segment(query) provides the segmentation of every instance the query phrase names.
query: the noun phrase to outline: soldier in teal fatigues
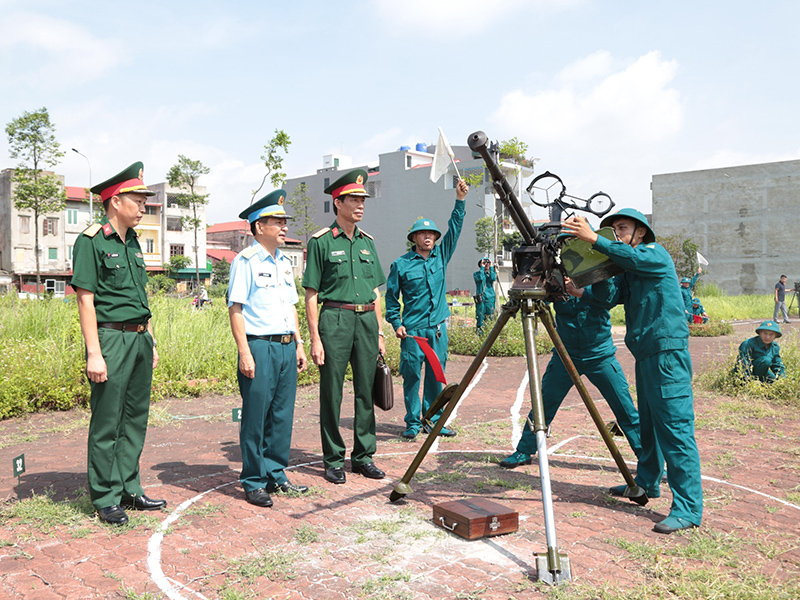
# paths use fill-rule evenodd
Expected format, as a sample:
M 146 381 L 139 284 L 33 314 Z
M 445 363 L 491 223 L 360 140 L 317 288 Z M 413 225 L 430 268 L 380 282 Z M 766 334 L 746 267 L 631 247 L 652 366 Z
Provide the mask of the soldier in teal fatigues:
M 427 412 L 442 389 L 442 384 L 437 381 L 430 366 L 426 367 L 422 405 L 420 409 L 419 389 L 422 369 L 425 357 L 419 345 L 411 336 L 426 338 L 438 357 L 444 371 L 447 359 L 448 339 L 446 320 L 450 314 L 446 297 L 446 268 L 455 250 L 462 228 L 465 215 L 465 198 L 468 191 L 466 183 L 459 180 L 455 205 L 448 223 L 448 229 L 440 244 L 435 243 L 442 235 L 432 220 L 423 218 L 414 223 L 407 237 L 415 247 L 392 263 L 386 289 L 386 319 L 392 325 L 401 341 L 400 371 L 403 378 L 406 429 L 401 436 L 412 440 L 422 428 L 421 415 Z M 443 427 L 439 435 L 450 437 L 456 433 Z M 444 408 L 430 419 L 435 424 Z M 402 294 L 402 311 L 399 299 Z
M 687 322 L 692 324 L 693 320 L 693 313 L 692 308 L 693 292 L 695 284 L 702 270 L 701 267 L 692 279 L 684 277 L 680 280 L 681 292 L 683 300 Z
M 288 216 L 283 208 L 286 190 L 275 190 L 244 210 L 238 217 L 248 220 L 255 243 L 238 254 L 231 263 L 228 293 L 228 303 L 231 328 L 239 352 L 237 375 L 242 401 L 240 436 L 242 467 L 240 478 L 247 502 L 260 507 L 270 507 L 273 503 L 270 493 L 283 492 L 305 493 L 309 488 L 288 482 L 285 471 L 289 463 L 297 380 L 297 374 L 305 369 L 307 362 L 300 333 L 296 305 L 298 301 L 291 261 L 278 248 L 285 242 Z
M 586 375 L 607 401 L 637 458 L 641 451 L 639 416 L 628 389 L 628 383 L 616 356 L 616 350 L 611 335 L 611 323 L 608 309 L 593 302 L 591 286 L 576 289 L 570 282 L 567 289 L 573 296 L 569 300 L 553 302 L 557 330 L 576 368 L 581 375 Z M 542 388 L 545 422 L 548 426 L 555 416 L 565 396 L 574 385 L 555 349 L 542 378 Z M 523 464 L 530 464 L 537 449 L 535 433 L 526 424 L 515 452 L 499 463 L 502 468 L 514 468 Z M 527 418 L 532 422 L 534 417 L 531 410 Z
M 81 327 L 87 353 L 86 373 L 91 383 L 91 416 L 88 439 L 88 478 L 90 498 L 102 521 L 121 526 L 129 521 L 124 508 L 139 510 L 157 510 L 166 506 L 165 500 L 153 500 L 144 495 L 139 476 L 139 461 L 146 435 L 153 370 L 158 360 L 146 290 L 147 279 L 146 266 L 134 227 L 138 225 L 145 212 L 145 198 L 154 195 L 142 182 L 143 164 L 139 162 L 91 189 L 91 193 L 100 195 L 106 215 L 101 221 L 90 226 L 77 239 L 74 248 L 72 285 L 76 291 Z
M 743 341 L 739 347 L 736 369 L 739 374 L 746 379 L 754 378 L 767 383 L 771 383 L 785 375 L 785 367 L 780 356 L 780 347 L 774 340 L 782 335 L 779 327 L 775 321 L 764 321 L 756 330 L 757 336 Z
M 705 324 L 710 320 L 699 298 L 693 298 L 691 302 L 692 302 L 691 307 L 693 323 Z
M 484 257 L 478 263 L 479 270 L 474 273 L 473 276 L 476 286 L 476 311 L 477 329 L 481 332 L 485 320 L 492 320 L 495 315 L 495 309 L 496 297 L 494 289 L 494 283 L 497 279 L 496 270 L 488 257 Z
M 612 241 L 598 236 L 584 218 L 573 217 L 564 222 L 565 231 L 593 244 L 594 249 L 608 256 L 626 271 L 611 281 L 593 285 L 595 298 L 609 305 L 624 303 L 626 320 L 626 344 L 636 360 L 636 380 L 642 449 L 637 468 L 636 483 L 646 491 L 649 497 L 657 497 L 666 461 L 668 482 L 673 493 L 673 500 L 669 516 L 654 526 L 655 532 L 666 533 L 701 525 L 703 500 L 699 455 L 694 433 L 694 420 L 691 358 L 688 348 L 689 331 L 673 261 L 667 251 L 655 241 L 655 235 L 643 214 L 633 209 L 623 209 L 603 219 L 601 226 L 613 226 L 619 241 Z M 611 488 L 612 495 L 624 495 L 625 485 Z
M 367 172 L 357 169 L 339 178 L 324 191 L 333 197 L 336 222 L 312 235 L 307 251 L 307 264 L 303 280 L 309 329 L 311 358 L 320 369 L 320 424 L 326 480 L 341 485 L 347 480 L 343 468 L 346 449 L 339 427 L 345 370 L 349 362 L 352 368 L 355 399 L 354 444 L 351 459 L 352 470 L 369 478 L 380 479 L 386 475 L 374 463 L 372 458 L 376 450 L 375 419 L 372 390 L 379 352 L 385 353 L 381 319 L 380 286 L 386 282 L 372 238 L 356 225 L 363 217 L 365 203 Z

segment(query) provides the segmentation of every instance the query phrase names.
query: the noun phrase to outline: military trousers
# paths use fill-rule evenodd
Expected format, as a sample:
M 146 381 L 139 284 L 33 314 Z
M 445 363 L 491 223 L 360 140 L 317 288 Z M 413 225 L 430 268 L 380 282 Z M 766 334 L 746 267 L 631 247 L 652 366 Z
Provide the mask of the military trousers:
M 370 463 L 376 450 L 375 419 L 372 392 L 378 358 L 378 323 L 374 311 L 359 313 L 350 310 L 322 306 L 318 327 L 325 354 L 324 364 L 320 366 L 320 427 L 325 468 L 342 467 L 345 459 L 346 447 L 339 428 L 345 374 L 348 363 L 352 366 L 354 393 L 354 441 L 351 460 L 354 465 Z
M 239 387 L 242 398 L 242 409 L 240 433 L 240 445 L 242 456 L 242 468 L 240 480 L 244 491 L 251 492 L 272 483 L 280 484 L 287 481 L 284 470 L 288 465 L 290 452 L 297 381 L 297 362 L 296 345 L 294 341 L 288 344 L 260 339 L 247 341 L 255 363 L 255 375 L 252 379 L 244 375 L 237 369 Z
M 622 430 L 637 458 L 641 453 L 642 446 L 640 432 L 639 414 L 632 400 L 628 387 L 628 383 L 616 356 L 612 356 L 589 360 L 583 360 L 572 357 L 573 362 L 580 375 L 585 375 L 598 390 L 606 401 L 614 414 L 618 425 Z M 542 393 L 546 426 L 551 423 L 564 399 L 574 384 L 559 356 L 554 352 L 542 378 Z M 522 436 L 517 446 L 517 451 L 533 455 L 537 452 L 536 435 L 526 424 L 523 428 Z M 532 410 L 527 417 L 533 422 Z
M 486 321 L 492 321 L 495 317 L 496 298 L 494 294 L 488 295 L 484 292 L 482 302 L 476 304 L 476 309 L 477 329 L 481 329 Z
M 91 415 L 88 437 L 87 467 L 90 498 L 96 509 L 110 507 L 130 498 L 143 495 L 139 474 L 139 461 L 145 440 L 148 418 L 152 380 L 153 340 L 148 332 L 123 331 L 99 327 L 98 334 L 102 354 L 107 367 L 108 379 L 101 383 L 91 383 Z
M 407 330 L 408 336 L 401 341 L 400 368 L 400 373 L 403 378 L 404 399 L 406 410 L 405 421 L 407 429 L 413 429 L 419 432 L 422 424 L 421 418 L 431 406 L 443 388 L 442 384 L 436 380 L 434 373 L 418 343 L 411 336 L 425 337 L 439 359 L 443 370 L 446 366 L 449 342 L 446 322 L 442 322 L 439 326 Z M 420 405 L 419 391 L 423 365 L 425 370 L 422 404 Z M 431 418 L 432 423 L 437 422 L 443 411 L 444 407 Z
M 701 525 L 703 509 L 703 496 L 699 454 L 695 438 L 691 358 L 688 349 L 666 350 L 636 362 L 636 382 L 642 444 L 642 453 L 639 459 L 635 481 L 652 497 L 658 497 L 660 493 L 659 487 L 666 463 L 667 479 L 674 497 L 669 515 L 685 519 L 696 525 Z

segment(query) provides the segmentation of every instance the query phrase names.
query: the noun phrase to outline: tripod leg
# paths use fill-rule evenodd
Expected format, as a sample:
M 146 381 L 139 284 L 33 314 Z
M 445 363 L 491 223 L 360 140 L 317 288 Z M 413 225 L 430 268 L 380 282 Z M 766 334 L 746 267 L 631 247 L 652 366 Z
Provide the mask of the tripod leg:
M 492 329 L 455 390 L 453 392 L 453 386 L 447 386 L 440 394 L 426 415 L 426 419 L 433 415 L 433 408 L 437 409 L 446 403 L 446 408 L 419 450 L 409 467 L 390 495 L 390 501 L 396 502 L 412 491 L 409 484 L 419 466 L 424 459 L 436 438 L 460 400 L 464 392 L 473 379 L 506 323 L 519 309 L 519 305 L 514 302 L 510 302 L 502 307 L 501 313 Z
M 610 433 L 606 428 L 602 419 L 567 351 L 555 327 L 552 316 L 546 304 L 538 301 L 536 311 L 555 346 L 556 350 L 579 393 L 593 421 L 619 469 L 628 487 L 625 493 L 625 497 L 641 505 L 647 504 L 648 498 L 644 490 L 636 484 L 631 473 Z
M 549 467 L 549 458 L 547 452 L 547 440 L 545 420 L 534 334 L 535 324 L 535 315 L 532 309 L 532 300 L 525 300 L 522 312 L 523 331 L 525 342 L 528 373 L 533 416 L 533 423 L 536 437 L 538 462 L 539 464 L 547 549 L 546 557 L 537 558 L 538 579 L 547 583 L 554 584 L 571 579 L 568 556 L 564 553 L 559 553 L 558 550 Z

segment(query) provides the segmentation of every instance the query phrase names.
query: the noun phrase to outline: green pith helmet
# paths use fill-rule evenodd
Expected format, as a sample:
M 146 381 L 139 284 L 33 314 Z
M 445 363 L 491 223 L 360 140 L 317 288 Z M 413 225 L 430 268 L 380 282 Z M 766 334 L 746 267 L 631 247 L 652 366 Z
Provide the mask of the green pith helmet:
M 684 277 L 683 277 L 680 282 L 682 284 L 686 283 L 691 284 L 691 279 Z
M 623 208 L 615 213 L 607 216 L 601 221 L 601 227 L 611 226 L 616 219 L 623 217 L 631 219 L 638 222 L 638 223 L 646 228 L 647 232 L 642 241 L 644 243 L 650 243 L 655 242 L 655 235 L 646 218 L 643 213 L 635 209 L 629 208 Z
M 367 171 L 360 169 L 356 169 L 343 175 L 327 187 L 325 188 L 324 193 L 331 195 L 334 200 L 343 195 L 349 195 L 367 198 L 369 195 L 366 191 L 365 187 L 368 177 Z
M 406 238 L 411 242 L 415 241 L 412 238 L 413 234 L 419 231 L 433 231 L 436 235 L 436 240 L 438 241 L 442 234 L 433 221 L 429 219 L 419 218 L 412 226 Z
M 485 257 L 481 258 L 478 262 L 478 267 L 481 267 L 484 260 L 485 261 L 490 261 L 489 257 L 483 256 Z
M 775 321 L 768 320 L 763 322 L 755 331 L 757 333 L 762 330 L 771 331 L 776 333 L 777 337 L 781 337 L 782 334 L 778 325 Z
M 272 192 L 263 197 L 240 213 L 239 218 L 248 220 L 251 224 L 259 219 L 271 216 L 290 219 L 292 217 L 286 214 L 284 207 L 284 200 L 286 196 L 286 190 L 280 189 Z
M 693 298 L 692 300 L 692 304 L 700 305 L 701 303 L 699 298 Z

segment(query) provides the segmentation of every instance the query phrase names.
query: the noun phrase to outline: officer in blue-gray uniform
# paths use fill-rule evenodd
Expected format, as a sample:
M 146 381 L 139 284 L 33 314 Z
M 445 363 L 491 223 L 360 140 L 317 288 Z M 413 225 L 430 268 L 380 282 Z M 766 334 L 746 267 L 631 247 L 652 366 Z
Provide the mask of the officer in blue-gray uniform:
M 435 244 L 442 235 L 432 220 L 421 218 L 414 223 L 407 237 L 415 247 L 392 263 L 386 289 L 386 319 L 394 328 L 397 336 L 401 341 L 400 372 L 403 377 L 404 396 L 406 409 L 404 438 L 414 439 L 422 427 L 421 414 L 426 413 L 443 388 L 430 367 L 426 367 L 422 405 L 420 409 L 419 389 L 422 369 L 425 357 L 419 345 L 411 336 L 425 337 L 436 354 L 444 371 L 447 359 L 448 339 L 446 320 L 450 316 L 446 295 L 446 268 L 455 250 L 463 225 L 465 214 L 465 198 L 470 188 L 460 179 L 456 189 L 456 202 L 448 223 L 448 229 L 439 245 Z M 440 435 L 450 437 L 456 433 L 446 427 L 441 430 Z M 435 424 L 444 408 L 430 419 Z M 404 303 L 401 310 L 400 295 Z
M 642 449 L 637 468 L 636 483 L 644 489 L 649 497 L 658 497 L 665 463 L 673 500 L 669 516 L 655 525 L 654 532 L 668 533 L 701 525 L 703 500 L 699 455 L 694 433 L 694 420 L 691 358 L 688 348 L 689 332 L 674 265 L 669 253 L 655 241 L 655 235 L 643 214 L 633 209 L 623 209 L 603 219 L 600 226 L 612 226 L 619 241 L 599 237 L 582 217 L 572 217 L 565 222 L 563 230 L 593 244 L 594 249 L 608 256 L 626 271 L 611 281 L 593 285 L 594 298 L 607 301 L 607 306 L 624 303 L 626 320 L 626 344 L 636 360 L 636 378 Z M 616 486 L 610 490 L 613 495 L 624 496 L 626 486 Z
M 616 350 L 611 335 L 611 323 L 608 309 L 593 302 L 591 286 L 576 289 L 569 280 L 566 288 L 572 296 L 569 300 L 553 302 L 557 331 L 579 373 L 585 375 L 607 401 L 637 458 L 641 452 L 638 411 L 634 405 L 628 389 L 628 383 L 616 356 Z M 566 395 L 574 385 L 555 349 L 542 378 L 542 392 L 546 425 L 550 425 Z M 530 464 L 537 449 L 535 433 L 526 425 L 514 453 L 499 463 L 502 468 L 513 468 L 525 464 Z M 534 417 L 531 410 L 527 418 L 532 422 Z
M 308 487 L 289 483 L 284 471 L 289 463 L 297 380 L 297 374 L 306 368 L 307 362 L 300 333 L 296 305 L 298 301 L 291 262 L 278 248 L 286 239 L 288 216 L 283 207 L 286 191 L 281 189 L 270 193 L 243 211 L 238 217 L 248 220 L 256 242 L 238 254 L 231 263 L 228 296 L 230 323 L 239 354 L 237 377 L 242 398 L 240 440 L 242 467 L 240 478 L 248 502 L 261 507 L 273 506 L 271 493 L 282 492 L 305 493 Z

